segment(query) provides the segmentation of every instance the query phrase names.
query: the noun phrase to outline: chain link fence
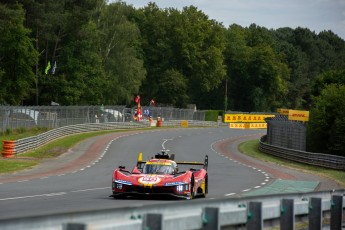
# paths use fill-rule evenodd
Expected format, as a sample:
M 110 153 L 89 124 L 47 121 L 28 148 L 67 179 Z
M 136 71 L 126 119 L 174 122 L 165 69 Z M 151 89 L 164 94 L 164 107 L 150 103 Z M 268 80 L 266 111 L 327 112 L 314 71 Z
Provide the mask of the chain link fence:
M 292 121 L 288 120 L 287 116 L 277 115 L 273 118 L 267 118 L 265 119 L 268 125 L 267 132 L 267 143 L 274 146 L 277 146 L 289 149 L 299 150 L 302 151 L 306 151 L 306 126 L 304 123 L 297 121 Z
M 69 125 L 92 123 L 123 122 L 136 122 L 135 115 L 137 111 L 137 107 L 129 108 L 125 106 L 105 106 L 29 106 L 25 107 L 21 106 L 0 106 L 0 132 L 21 128 L 44 127 L 52 129 Z M 192 120 L 205 121 L 205 111 L 200 111 L 192 109 L 180 109 L 168 107 L 159 107 L 141 106 L 144 121 L 148 120 L 151 115 L 153 119 L 162 118 L 163 121 L 176 120 Z

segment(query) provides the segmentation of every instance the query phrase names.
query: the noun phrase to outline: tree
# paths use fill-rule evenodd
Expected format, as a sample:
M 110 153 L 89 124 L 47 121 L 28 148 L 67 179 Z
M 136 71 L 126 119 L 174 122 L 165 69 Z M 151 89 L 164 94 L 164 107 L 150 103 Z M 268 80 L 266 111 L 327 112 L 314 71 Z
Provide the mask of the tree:
M 141 49 L 140 32 L 136 24 L 128 20 L 128 16 L 132 10 L 131 8 L 122 3 L 119 2 L 110 4 L 101 11 L 100 19 L 98 25 L 101 34 L 100 47 L 103 64 L 106 75 L 105 83 L 103 91 L 104 97 L 104 103 L 109 104 L 115 104 L 119 103 L 128 104 L 132 101 L 133 95 L 137 94 L 142 83 L 146 76 L 146 71 L 143 65 L 143 61 L 141 55 Z
M 225 49 L 225 30 L 223 26 L 215 21 L 209 19 L 207 15 L 200 11 L 196 7 L 190 6 L 192 7 L 185 7 L 180 15 L 175 16 L 179 17 L 181 23 L 176 23 L 173 28 L 168 31 L 173 32 L 175 34 L 170 36 L 174 38 L 172 48 L 175 52 L 178 51 L 174 56 L 175 63 L 181 63 L 176 68 L 181 70 L 183 74 L 188 80 L 188 93 L 190 97 L 190 102 L 195 103 L 201 108 L 205 108 L 203 101 L 200 101 L 200 95 L 208 94 L 213 90 L 219 87 L 222 83 L 226 75 L 226 71 L 224 63 L 223 53 Z
M 100 11 L 105 2 L 102 0 L 92 0 L 85 2 L 76 2 L 71 0 L 54 2 L 49 0 L 43 3 L 45 9 L 43 18 L 50 23 L 45 28 L 41 40 L 45 41 L 45 47 L 44 51 L 46 55 L 43 63 L 51 62 L 53 64 L 56 60 L 58 65 L 57 73 L 53 75 L 49 74 L 41 78 L 40 89 L 41 87 L 40 98 L 41 104 L 55 101 L 63 105 L 88 104 L 99 104 L 103 103 L 104 75 L 104 70 L 101 57 L 99 52 L 100 48 L 100 33 L 95 22 Z M 45 19 L 50 18 L 50 20 Z
M 305 64 L 309 62 L 308 55 L 300 50 L 301 49 L 294 44 L 294 30 L 290 28 L 281 28 L 276 30 L 273 34 L 275 38 L 275 45 L 276 52 L 280 53 L 283 59 L 286 63 L 289 69 L 290 77 L 287 81 L 288 92 L 285 98 L 282 102 L 283 108 L 298 108 L 303 109 L 306 105 L 306 96 L 309 92 L 310 81 L 307 76 L 309 64 Z
M 330 31 L 326 32 L 327 31 L 322 32 L 318 35 L 306 28 L 299 27 L 293 30 L 289 28 L 281 28 L 274 32 L 277 51 L 283 54 L 291 72 L 291 76 L 289 82 L 289 93 L 287 97 L 286 107 L 295 108 L 309 109 L 312 102 L 312 94 L 311 90 L 313 83 L 319 74 L 331 70 L 343 69 L 345 63 L 344 59 L 345 51 L 344 41 Z
M 166 104 L 170 104 L 170 103 L 178 107 L 179 108 L 183 108 L 187 106 L 188 99 L 187 88 L 187 79 L 180 73 L 176 70 L 172 69 L 166 71 L 160 80 L 159 85 L 163 88 L 161 89 L 163 90 L 159 91 L 158 97 L 160 98 L 160 102 Z
M 337 155 L 345 156 L 345 135 L 344 137 L 345 129 L 345 86 L 341 84 L 330 84 L 323 89 L 318 97 L 317 96 L 310 112 L 310 120 L 308 126 L 308 151 L 325 153 Z
M 35 81 L 35 75 L 32 70 L 37 61 L 38 55 L 33 46 L 33 40 L 29 37 L 30 31 L 24 27 L 24 11 L 20 4 L 16 4 L 8 6 L 0 4 L 0 52 L 0 104 L 20 105 L 26 99 L 30 92 L 31 88 Z
M 319 96 L 324 88 L 328 85 L 333 84 L 341 84 L 345 85 L 345 70 L 332 70 L 324 72 L 317 77 L 313 85 L 312 91 L 312 95 L 315 97 Z
M 281 105 L 287 92 L 287 80 L 289 76 L 288 68 L 280 54 L 275 51 L 274 46 L 273 38 L 268 30 L 252 24 L 248 30 L 237 25 L 233 25 L 229 27 L 227 37 L 227 48 L 225 54 L 226 63 L 228 67 L 229 79 L 229 94 L 230 102 L 233 110 L 244 111 L 273 111 Z
M 172 69 L 182 74 L 187 81 L 187 92 L 189 96 L 188 103 L 196 103 L 201 109 L 204 105 L 200 98 L 200 94 L 207 94 L 213 90 L 220 86 L 225 76 L 225 67 L 223 63 L 223 52 L 225 48 L 225 44 L 224 29 L 222 25 L 213 20 L 209 20 L 207 16 L 195 7 L 186 7 L 181 11 L 172 8 L 163 10 L 159 9 L 156 4 L 150 3 L 135 15 L 135 19 L 139 26 L 142 35 L 145 66 L 147 70 L 147 78 L 140 90 L 145 95 L 159 99 L 164 82 L 161 79 Z M 173 98 L 169 98 L 173 101 L 178 102 Z M 179 84 L 180 80 L 175 82 Z
M 79 31 L 78 39 L 71 41 L 65 45 L 63 51 L 61 51 L 61 56 L 64 60 L 64 64 L 61 68 L 66 73 L 63 78 L 63 80 L 67 81 L 65 87 L 59 87 L 56 96 L 64 105 L 86 104 L 102 104 L 104 100 L 103 95 L 103 90 L 105 86 L 104 81 L 104 74 L 101 57 L 99 53 L 99 33 L 94 22 L 90 21 L 89 23 L 83 26 Z
M 154 3 L 149 3 L 146 7 L 139 9 L 130 16 L 130 19 L 134 21 L 138 26 L 141 36 L 141 46 L 143 54 L 144 65 L 147 75 L 140 88 L 140 94 L 144 99 L 155 98 L 159 101 L 161 100 L 157 96 L 161 88 L 158 83 L 161 77 L 166 70 L 174 67 L 172 56 L 173 51 L 168 42 L 171 37 L 167 35 L 168 15 L 167 10 L 162 10 Z

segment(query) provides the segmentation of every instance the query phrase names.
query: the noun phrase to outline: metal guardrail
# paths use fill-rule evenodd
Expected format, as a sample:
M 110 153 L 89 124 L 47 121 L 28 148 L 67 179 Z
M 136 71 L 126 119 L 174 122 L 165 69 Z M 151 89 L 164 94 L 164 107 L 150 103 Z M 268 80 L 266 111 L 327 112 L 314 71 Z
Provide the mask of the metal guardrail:
M 49 142 L 65 136 L 79 133 L 96 131 L 109 130 L 126 129 L 141 128 L 150 127 L 150 123 L 146 121 L 142 122 L 119 122 L 99 123 L 95 123 L 81 124 L 65 126 L 48 131 L 43 133 L 36 136 L 25 138 L 14 141 L 14 149 L 13 154 L 21 153 L 37 148 Z M 195 127 L 195 126 L 206 127 L 211 127 L 218 126 L 218 122 L 206 121 L 198 121 L 190 120 L 188 122 L 188 126 Z M 181 121 L 177 120 L 172 120 L 168 121 L 164 121 L 161 126 L 171 126 L 175 127 L 181 125 Z
M 323 167 L 335 169 L 345 170 L 345 157 L 327 154 L 320 153 L 316 153 L 308 152 L 280 147 L 267 144 L 266 142 L 267 134 L 266 136 L 261 137 L 260 141 L 259 146 L 260 151 L 276 156 L 280 158 L 286 159 L 294 161 Z
M 30 137 L 17 140 L 15 142 L 14 154 L 22 153 L 39 147 L 49 142 L 65 136 L 86 132 L 98 131 L 107 130 L 126 129 L 135 128 L 140 128 L 147 127 L 147 125 L 139 123 L 125 122 L 126 123 L 120 122 L 114 122 L 112 123 L 97 123 L 81 124 L 75 125 L 65 126 L 48 131 L 38 135 Z
M 336 191 L 329 191 L 295 194 L 282 194 L 250 197 L 214 199 L 212 200 L 202 199 L 183 202 L 172 202 L 167 205 L 157 204 L 141 206 L 135 205 L 123 208 L 94 210 L 36 216 L 22 217 L 2 220 L 0 216 L 0 229 L 4 230 L 21 229 L 63 229 L 68 230 L 79 229 L 148 230 L 170 230 L 201 229 L 206 230 L 237 229 L 260 230 L 267 226 L 280 226 L 280 230 L 294 229 L 295 223 L 303 223 L 303 229 L 321 229 L 325 226 L 325 222 L 333 230 L 342 230 L 345 205 L 344 189 Z

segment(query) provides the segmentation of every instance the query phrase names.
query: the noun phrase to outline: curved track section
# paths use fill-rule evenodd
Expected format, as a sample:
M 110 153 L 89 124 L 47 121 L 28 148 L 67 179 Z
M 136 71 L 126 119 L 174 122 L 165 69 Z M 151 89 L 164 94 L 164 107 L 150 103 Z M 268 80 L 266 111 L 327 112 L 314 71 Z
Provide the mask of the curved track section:
M 209 192 L 206 199 L 211 199 L 235 196 L 247 191 L 259 188 L 270 182 L 270 175 L 259 169 L 237 162 L 217 150 L 216 145 L 223 140 L 257 137 L 263 134 L 261 130 L 234 130 L 224 127 L 218 128 L 167 129 L 148 131 L 141 131 L 103 136 L 96 140 L 102 143 L 102 148 L 96 148 L 99 153 L 93 150 L 94 155 L 86 160 L 72 161 L 63 173 L 60 169 L 64 167 L 55 168 L 55 173 L 38 173 L 37 169 L 27 171 L 23 173 L 26 177 L 21 176 L 21 172 L 17 175 L 0 176 L 0 205 L 5 208 L 0 209 L 0 220 L 15 217 L 21 217 L 63 212 L 70 212 L 82 210 L 88 210 L 121 207 L 133 207 L 152 203 L 187 202 L 194 202 L 182 200 L 134 199 L 114 200 L 108 197 L 111 193 L 111 176 L 115 167 L 122 165 L 132 168 L 136 163 L 138 153 L 142 151 L 144 159 L 151 157 L 159 151 L 164 150 L 174 153 L 176 161 L 203 161 L 205 154 L 209 155 L 209 165 L 208 169 L 209 179 Z M 87 150 L 87 142 L 82 142 L 75 150 L 56 160 L 60 164 L 77 154 Z M 86 152 L 81 158 L 88 156 Z M 52 169 L 57 165 L 51 164 Z M 33 175 L 29 177 L 31 171 Z

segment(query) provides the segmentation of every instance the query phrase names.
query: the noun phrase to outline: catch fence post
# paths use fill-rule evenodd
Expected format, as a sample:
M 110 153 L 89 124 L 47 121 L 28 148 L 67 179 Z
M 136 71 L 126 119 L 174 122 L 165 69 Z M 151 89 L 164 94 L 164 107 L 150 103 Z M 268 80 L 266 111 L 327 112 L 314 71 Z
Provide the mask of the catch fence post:
M 311 198 L 309 204 L 309 229 L 312 230 L 321 230 L 322 228 L 322 199 L 320 198 Z
M 342 225 L 343 207 L 343 196 L 335 195 L 333 195 L 331 201 L 331 218 L 330 229 L 335 230 L 340 230 L 342 229 Z
M 295 223 L 294 206 L 294 200 L 292 199 L 282 199 L 281 204 L 280 226 L 280 229 L 283 230 L 293 230 L 294 228 Z
M 262 203 L 260 202 L 249 202 L 248 208 L 247 211 L 247 230 L 262 230 L 263 228 L 262 209 Z
M 202 230 L 220 230 L 219 212 L 219 208 L 209 207 L 205 207 L 203 210 L 202 216 L 202 220 L 203 224 Z
M 87 229 L 87 225 L 82 223 L 65 223 L 67 224 L 63 224 L 63 230 L 85 230 Z
M 143 223 L 142 230 L 163 230 L 163 215 L 161 214 L 156 214 L 148 213 L 144 215 L 143 219 Z

